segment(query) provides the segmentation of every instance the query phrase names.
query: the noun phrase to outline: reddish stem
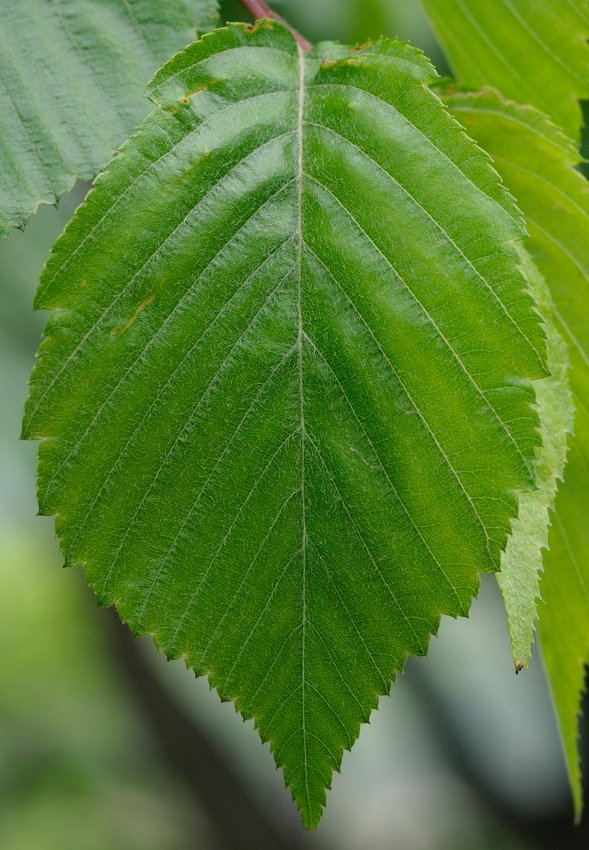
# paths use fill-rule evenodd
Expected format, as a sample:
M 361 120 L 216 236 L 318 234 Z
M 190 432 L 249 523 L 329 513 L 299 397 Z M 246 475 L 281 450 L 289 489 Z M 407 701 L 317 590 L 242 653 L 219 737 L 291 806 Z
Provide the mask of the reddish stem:
M 240 0 L 241 3 L 254 19 L 271 18 L 281 23 L 290 30 L 297 43 L 304 51 L 309 52 L 312 48 L 312 44 L 306 39 L 283 18 L 277 13 L 263 0 Z

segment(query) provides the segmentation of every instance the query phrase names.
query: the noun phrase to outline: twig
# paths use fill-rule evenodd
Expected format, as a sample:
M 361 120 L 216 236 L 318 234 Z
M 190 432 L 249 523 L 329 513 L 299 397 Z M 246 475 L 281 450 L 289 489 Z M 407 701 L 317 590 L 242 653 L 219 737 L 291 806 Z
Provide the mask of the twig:
M 241 3 L 254 19 L 269 18 L 273 19 L 281 23 L 289 29 L 302 50 L 309 52 L 312 48 L 312 44 L 306 39 L 283 18 L 277 13 L 263 0 L 240 0 Z

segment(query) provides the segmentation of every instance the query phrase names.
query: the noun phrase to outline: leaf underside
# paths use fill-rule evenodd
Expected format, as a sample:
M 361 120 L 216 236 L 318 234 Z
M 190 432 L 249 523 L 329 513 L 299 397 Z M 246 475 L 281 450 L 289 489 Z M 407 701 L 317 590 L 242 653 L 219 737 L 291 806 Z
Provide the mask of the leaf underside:
M 41 203 L 54 204 L 63 193 L 71 189 L 76 179 L 92 180 L 148 111 L 143 88 L 160 65 L 194 38 L 197 30 L 209 29 L 217 23 L 217 0 L 102 0 L 5 0 L 1 6 L 0 52 L 0 239 L 13 227 L 22 227 Z
M 570 378 L 575 404 L 575 436 L 571 440 L 564 484 L 560 486 L 549 541 L 549 550 L 544 557 L 545 569 L 540 588 L 544 604 L 539 608 L 539 629 L 543 654 L 560 723 L 578 817 L 581 812 L 582 800 L 578 748 L 578 721 L 584 684 L 584 664 L 589 658 L 589 529 L 586 518 L 589 473 L 589 185 L 577 168 L 579 155 L 575 147 L 548 118 L 531 108 L 506 101 L 495 91 L 483 91 L 477 94 L 455 94 L 446 99 L 455 115 L 493 157 L 496 168 L 515 195 L 525 216 L 530 236 L 528 246 L 538 266 L 549 284 L 555 307 L 555 321 L 567 345 L 572 368 Z
M 579 101 L 589 99 L 589 4 L 583 0 L 454 0 L 422 0 L 457 79 L 466 87 L 476 89 L 486 85 L 497 87 L 505 97 L 533 106 L 547 114 L 573 139 L 578 140 L 583 122 Z
M 496 570 L 517 506 L 516 492 L 532 487 L 539 435 L 533 382 L 546 377 L 544 329 L 518 264 L 521 223 L 485 155 L 467 138 L 427 86 L 435 74 L 420 52 L 388 40 L 358 50 L 325 43 L 304 58 L 287 29 L 265 20 L 254 27 L 234 25 L 206 36 L 167 64 L 149 87 L 157 107 L 103 175 L 53 252 L 41 283 L 36 306 L 53 311 L 32 381 L 24 435 L 40 441 L 39 496 L 41 512 L 55 515 L 67 563 L 83 565 L 101 603 L 113 604 L 137 633 L 150 633 L 170 657 L 181 657 L 256 724 L 262 738 L 268 740 L 308 826 L 318 823 L 333 771 L 410 653 L 423 654 L 442 614 L 466 614 L 481 570 Z
M 535 385 L 541 426 L 542 444 L 536 452 L 536 468 L 539 484 L 538 489 L 521 494 L 519 512 L 501 559 L 501 568 L 496 576 L 505 604 L 516 672 L 528 666 L 536 625 L 540 582 L 558 482 L 562 482 L 567 456 L 567 439 L 573 430 L 574 404 L 568 377 L 568 359 L 566 345 L 554 323 L 552 315 L 553 305 L 545 282 L 527 256 L 523 257 L 523 266 L 541 308 L 547 330 L 547 350 L 550 375 Z

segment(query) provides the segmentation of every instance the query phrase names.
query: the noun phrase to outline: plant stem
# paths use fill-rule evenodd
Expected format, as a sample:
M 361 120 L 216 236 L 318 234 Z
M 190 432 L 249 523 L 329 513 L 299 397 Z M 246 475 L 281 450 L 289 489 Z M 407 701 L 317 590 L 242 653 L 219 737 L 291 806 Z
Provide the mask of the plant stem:
M 263 0 L 240 0 L 241 3 L 254 19 L 269 18 L 273 19 L 281 23 L 289 29 L 301 49 L 308 52 L 312 49 L 312 44 L 306 39 L 283 18 L 277 13 Z

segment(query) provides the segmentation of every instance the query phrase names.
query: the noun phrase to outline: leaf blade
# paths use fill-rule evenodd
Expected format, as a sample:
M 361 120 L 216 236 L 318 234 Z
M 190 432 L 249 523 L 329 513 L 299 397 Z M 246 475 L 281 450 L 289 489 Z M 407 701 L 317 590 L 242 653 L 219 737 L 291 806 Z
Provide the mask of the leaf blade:
M 588 434 L 586 430 L 571 440 L 565 482 L 557 494 L 555 519 L 550 534 L 550 552 L 541 586 L 543 600 L 539 612 L 539 630 L 543 657 L 558 721 L 573 799 L 576 821 L 580 820 L 583 810 L 582 776 L 579 749 L 582 699 L 585 688 L 585 671 L 589 653 L 589 626 L 586 564 L 589 557 L 589 540 L 582 506 L 586 498 L 588 473 L 586 446 Z
M 492 86 L 502 91 L 506 97 L 525 104 L 530 104 L 548 115 L 577 142 L 583 122 L 579 101 L 589 98 L 589 48 L 586 43 L 589 36 L 589 10 L 584 0 L 569 0 L 557 5 L 549 0 L 452 0 L 422 0 L 425 8 L 441 40 L 446 54 L 459 82 L 468 88 L 477 89 L 483 86 Z
M 520 495 L 520 509 L 505 550 L 501 557 L 501 569 L 496 575 L 505 604 L 516 672 L 527 666 L 530 658 L 537 618 L 537 610 L 545 552 L 549 547 L 549 530 L 558 486 L 561 486 L 567 460 L 567 437 L 573 432 L 574 404 L 568 375 L 569 363 L 566 345 L 553 320 L 553 304 L 546 284 L 529 258 L 525 256 L 523 261 L 527 276 L 536 293 L 546 325 L 549 377 L 537 383 L 536 390 L 543 442 L 537 451 L 536 461 L 539 483 L 538 489 Z
M 107 3 L 75 2 L 64 0 L 51 4 L 34 0 L 4 4 L 0 44 L 0 107 L 3 117 L 0 144 L 0 239 L 13 227 L 22 227 L 41 203 L 55 204 L 62 194 L 72 188 L 76 179 L 92 180 L 147 111 L 142 89 L 162 61 L 193 38 L 197 29 L 213 27 L 216 16 L 216 0 L 176 0 L 162 5 L 149 0 L 119 0 Z
M 517 506 L 513 491 L 534 485 L 532 463 L 538 440 L 533 381 L 544 376 L 544 333 L 512 245 L 522 231 L 486 161 L 425 86 L 434 74 L 419 53 L 393 42 L 380 42 L 360 53 L 324 44 L 304 61 L 289 31 L 267 20 L 251 28 L 235 25 L 206 36 L 156 74 L 150 93 L 160 104 L 103 175 L 51 257 L 38 294 L 38 307 L 55 309 L 33 378 L 24 434 L 41 440 L 39 488 L 41 511 L 56 514 L 67 563 L 82 563 L 101 602 L 114 603 L 135 631 L 152 633 L 169 656 L 182 656 L 268 738 L 308 826 L 317 824 L 334 769 L 409 654 L 423 654 L 442 613 L 465 615 L 482 570 L 495 570 Z

